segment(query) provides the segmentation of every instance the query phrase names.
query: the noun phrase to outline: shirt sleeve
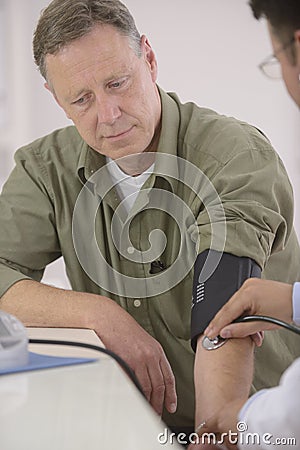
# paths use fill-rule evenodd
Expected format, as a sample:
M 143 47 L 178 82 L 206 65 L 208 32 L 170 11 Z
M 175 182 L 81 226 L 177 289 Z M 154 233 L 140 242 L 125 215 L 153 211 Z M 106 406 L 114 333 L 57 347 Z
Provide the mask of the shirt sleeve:
M 213 215 L 213 206 L 209 202 L 209 195 L 204 209 L 200 204 L 197 217 L 198 231 L 200 236 L 199 253 L 211 247 L 213 239 L 214 225 L 216 230 L 220 229 L 220 221 L 225 220 L 226 236 L 225 243 L 214 240 L 213 250 L 222 251 L 238 256 L 248 257 L 254 260 L 263 271 L 272 253 L 273 254 L 279 252 L 285 248 L 292 231 L 293 219 L 293 191 L 283 164 L 279 157 L 265 138 L 258 133 L 247 146 L 243 140 L 232 140 L 232 153 L 228 152 L 222 165 L 209 179 L 218 194 L 219 200 L 213 199 L 215 203 L 219 203 L 223 209 L 223 218 L 218 214 Z M 201 185 L 198 190 L 201 192 Z
M 294 323 L 300 326 L 300 283 L 298 282 L 294 284 L 293 289 L 293 319 Z
M 282 377 L 279 386 L 273 388 L 260 391 L 248 400 L 239 413 L 239 421 L 244 422 L 242 428 L 246 430 L 240 433 L 239 444 L 239 448 L 252 450 L 257 449 L 268 449 L 275 445 L 278 447 L 297 448 L 300 441 L 300 430 L 299 425 L 300 405 L 298 393 L 299 389 L 300 371 L 300 357 L 286 371 Z
M 15 156 L 16 165 L 4 186 L 0 198 L 0 297 L 16 282 L 25 279 L 41 280 L 46 265 L 55 260 L 61 255 L 54 223 L 55 219 L 51 190 L 47 184 L 47 172 L 39 155 L 29 147 L 25 147 L 17 152 Z

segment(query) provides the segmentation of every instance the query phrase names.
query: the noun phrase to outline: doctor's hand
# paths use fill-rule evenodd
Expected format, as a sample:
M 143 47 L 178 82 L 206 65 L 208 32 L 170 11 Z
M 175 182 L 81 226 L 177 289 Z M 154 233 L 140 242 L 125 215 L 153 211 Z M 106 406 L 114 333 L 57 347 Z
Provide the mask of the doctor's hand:
M 232 321 L 243 315 L 258 315 L 271 316 L 286 322 L 291 322 L 293 313 L 292 302 L 292 294 L 293 286 L 288 284 L 254 278 L 251 278 L 246 280 L 242 286 L 232 297 L 216 315 L 207 328 L 204 333 L 211 338 L 220 335 L 225 338 L 239 338 L 251 335 L 262 330 L 269 330 L 278 328 L 276 325 L 265 322 L 256 322 L 231 324 Z
M 126 311 L 113 301 L 107 298 L 102 297 L 101 313 L 97 315 L 97 311 L 94 311 L 94 318 L 92 327 L 108 349 L 118 354 L 131 368 L 135 373 L 147 399 L 158 414 L 162 416 L 163 406 L 171 413 L 175 413 L 177 406 L 177 398 L 174 375 L 163 349 L 159 342 L 144 330 Z M 105 311 L 103 311 L 103 303 L 105 303 Z

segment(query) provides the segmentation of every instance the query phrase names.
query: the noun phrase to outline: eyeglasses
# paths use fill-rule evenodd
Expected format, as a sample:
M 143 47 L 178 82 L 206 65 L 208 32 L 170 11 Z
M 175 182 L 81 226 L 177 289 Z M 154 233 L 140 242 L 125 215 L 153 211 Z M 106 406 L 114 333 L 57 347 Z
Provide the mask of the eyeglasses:
M 289 47 L 294 43 L 294 36 L 293 39 L 283 46 L 283 47 L 273 54 L 269 56 L 263 61 L 258 66 L 262 73 L 269 78 L 274 79 L 279 79 L 282 77 L 280 64 L 277 58 L 277 55 L 288 48 Z

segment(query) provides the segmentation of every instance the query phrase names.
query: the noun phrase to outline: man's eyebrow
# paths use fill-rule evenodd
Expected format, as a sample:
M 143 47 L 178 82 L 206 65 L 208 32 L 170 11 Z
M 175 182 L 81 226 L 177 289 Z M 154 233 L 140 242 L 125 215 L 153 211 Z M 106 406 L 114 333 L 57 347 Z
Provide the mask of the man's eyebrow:
M 108 76 L 102 81 L 103 85 L 105 86 L 115 80 L 126 77 L 130 77 L 132 73 L 132 67 L 128 68 L 121 69 L 117 72 L 112 73 Z M 66 101 L 70 103 L 72 103 L 78 99 L 82 96 L 91 91 L 91 89 L 87 88 L 83 88 L 75 92 L 73 92 L 69 91 L 66 96 Z
M 69 103 L 73 103 L 75 101 L 80 98 L 88 92 L 88 89 L 81 89 L 81 90 L 74 93 L 71 92 L 67 94 L 66 99 Z
M 104 85 L 106 85 L 115 80 L 126 77 L 130 76 L 131 72 L 129 69 L 125 69 L 127 70 L 121 70 L 117 73 L 113 73 L 104 80 Z
M 128 61 L 117 68 L 116 66 L 114 70 L 113 68 L 111 72 L 103 81 L 104 85 L 108 84 L 109 83 L 114 80 L 125 77 L 130 77 L 132 74 L 134 70 L 134 63 L 130 61 Z

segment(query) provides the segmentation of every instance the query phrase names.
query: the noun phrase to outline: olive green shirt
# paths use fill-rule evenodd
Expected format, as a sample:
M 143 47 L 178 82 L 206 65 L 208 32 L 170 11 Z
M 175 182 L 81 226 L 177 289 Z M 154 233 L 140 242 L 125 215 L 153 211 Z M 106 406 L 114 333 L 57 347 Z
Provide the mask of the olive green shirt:
M 197 254 L 211 247 L 239 256 L 251 257 L 262 268 L 264 277 L 289 282 L 299 280 L 299 248 L 293 228 L 293 196 L 291 186 L 283 164 L 265 136 L 255 128 L 247 124 L 192 104 L 181 104 L 175 94 L 167 94 L 160 89 L 162 104 L 162 125 L 157 154 L 168 158 L 156 161 L 154 171 L 145 183 L 129 216 L 125 215 L 115 188 L 107 189 L 109 177 L 105 167 L 106 158 L 88 147 L 73 126 L 58 130 L 18 150 L 15 156 L 16 165 L 4 187 L 0 200 L 0 296 L 17 281 L 28 278 L 41 281 L 46 265 L 63 255 L 67 274 L 73 290 L 109 296 L 129 312 L 141 326 L 161 343 L 175 374 L 178 397 L 178 410 L 173 416 L 164 411 L 164 418 L 167 424 L 175 426 L 193 426 L 194 410 L 193 364 L 194 354 L 190 345 L 190 320 L 193 273 L 191 263 Z M 262 349 L 258 350 L 254 387 L 259 388 L 276 384 L 282 372 L 299 352 L 297 342 L 281 333 L 272 333 L 266 338 Z M 217 199 L 206 192 L 208 179 L 214 187 L 222 204 L 222 211 L 212 214 Z M 154 259 L 162 262 L 165 270 L 152 274 L 151 263 Z M 119 206 L 121 221 L 113 223 L 114 214 Z M 215 225 L 222 225 L 215 233 L 217 239 L 212 239 L 212 231 Z M 166 239 L 154 230 L 162 230 Z M 184 234 L 186 239 L 185 245 L 180 245 Z M 193 164 L 193 168 L 187 169 L 187 163 Z M 183 266 L 188 273 L 180 273 Z M 221 235 L 226 232 L 224 243 Z M 75 205 L 75 221 L 72 223 Z

